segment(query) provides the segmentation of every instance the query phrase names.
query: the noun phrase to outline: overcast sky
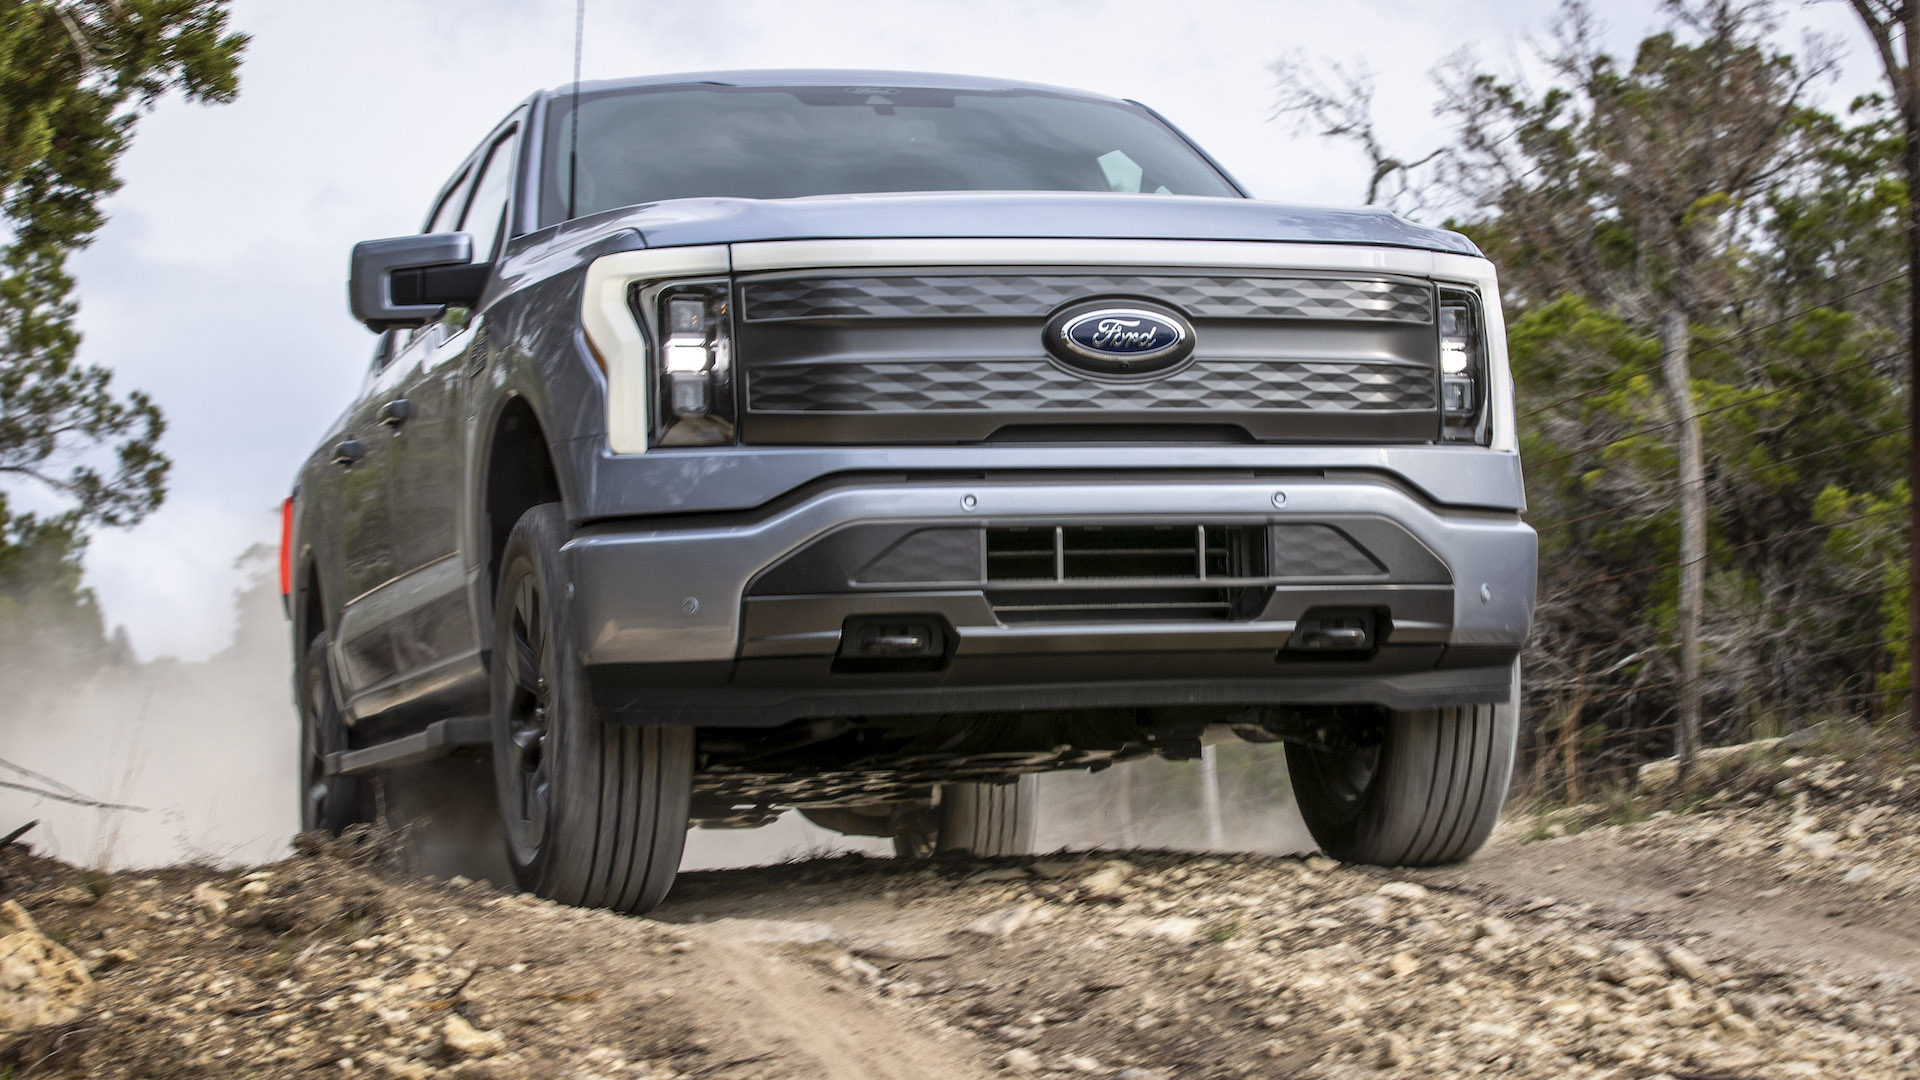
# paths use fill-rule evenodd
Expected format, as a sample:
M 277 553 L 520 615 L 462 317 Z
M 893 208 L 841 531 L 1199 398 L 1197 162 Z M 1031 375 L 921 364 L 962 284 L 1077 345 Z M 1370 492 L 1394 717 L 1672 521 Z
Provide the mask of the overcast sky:
M 138 528 L 96 534 L 87 567 L 110 622 L 126 626 L 140 656 L 204 657 L 229 641 L 235 557 L 251 544 L 277 538 L 277 509 L 303 459 L 358 390 L 374 338 L 347 316 L 343 286 L 349 247 L 358 240 L 416 231 L 439 184 L 490 126 L 533 89 L 567 82 L 573 57 L 573 0 L 237 0 L 234 21 L 251 36 L 236 104 L 209 109 L 168 102 L 142 123 L 105 231 L 76 262 L 87 360 L 115 369 L 119 386 L 153 393 L 171 424 L 164 446 L 175 462 L 167 504 Z M 667 72 L 764 67 L 835 67 L 956 72 L 1048 82 L 1143 100 L 1181 126 L 1263 199 L 1328 204 L 1356 201 L 1365 185 L 1357 154 L 1271 123 L 1271 60 L 1288 52 L 1366 63 L 1377 73 L 1379 126 L 1394 148 L 1421 154 L 1434 146 L 1430 68 L 1446 55 L 1471 44 L 1491 67 L 1511 69 L 1548 24 L 1555 6 L 1543 0 L 1445 4 L 1402 2 L 988 0 L 854 4 L 841 0 L 710 0 L 681 4 L 589 0 L 583 65 L 587 79 Z M 1790 42 L 1809 26 L 1836 36 L 1846 51 L 1841 79 L 1826 91 L 1834 106 L 1876 85 L 1870 49 L 1840 2 L 1788 7 Z M 1617 49 L 1627 50 L 1655 20 L 1655 0 L 1598 3 Z

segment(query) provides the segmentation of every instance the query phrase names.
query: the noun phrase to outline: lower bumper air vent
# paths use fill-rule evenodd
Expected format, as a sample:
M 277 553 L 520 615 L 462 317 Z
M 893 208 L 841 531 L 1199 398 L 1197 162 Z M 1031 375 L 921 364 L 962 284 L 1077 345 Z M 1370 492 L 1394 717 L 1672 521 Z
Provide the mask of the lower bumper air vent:
M 986 529 L 987 597 L 998 618 L 1007 623 L 1065 622 L 1232 621 L 1253 618 L 1269 591 L 1259 579 L 1266 573 L 1265 528 L 1260 526 L 1128 526 L 1008 527 Z

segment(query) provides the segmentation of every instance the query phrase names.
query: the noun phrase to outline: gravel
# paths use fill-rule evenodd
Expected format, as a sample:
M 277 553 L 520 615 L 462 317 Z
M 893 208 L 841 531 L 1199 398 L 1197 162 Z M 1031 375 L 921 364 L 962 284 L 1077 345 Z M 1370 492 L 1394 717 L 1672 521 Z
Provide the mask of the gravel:
M 688 876 L 656 920 L 618 917 L 411 874 L 378 838 L 306 838 L 295 858 L 242 874 L 183 869 L 101 879 L 10 849 L 0 855 L 0 946 L 0 1070 L 21 1077 L 394 1077 L 403 1080 L 880 1077 L 1095 1076 L 1134 1080 L 1422 1077 L 1906 1080 L 1920 1074 L 1920 1034 L 1898 1004 L 1914 994 L 1908 959 L 1888 952 L 1863 976 L 1788 964 L 1575 895 L 1499 895 L 1447 875 L 1346 866 L 1329 859 L 1140 853 L 915 863 L 848 858 Z M 1845 896 L 1911 942 L 1920 904 L 1920 779 L 1807 756 L 1783 775 L 1716 792 L 1701 810 L 1534 844 L 1524 814 L 1498 843 L 1492 862 L 1571 878 L 1584 850 L 1640 853 L 1688 905 Z M 84 987 L 39 1013 L 56 979 Z

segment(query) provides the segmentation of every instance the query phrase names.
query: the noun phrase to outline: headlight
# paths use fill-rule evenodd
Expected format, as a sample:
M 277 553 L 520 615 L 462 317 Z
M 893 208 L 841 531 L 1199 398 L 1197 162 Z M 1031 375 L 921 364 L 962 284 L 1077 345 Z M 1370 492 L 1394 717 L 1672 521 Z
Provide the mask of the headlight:
M 1478 296 L 1466 290 L 1442 287 L 1440 291 L 1440 383 L 1443 435 L 1445 441 L 1487 443 L 1488 360 L 1483 317 Z
M 731 361 L 730 308 L 726 283 L 677 284 L 657 292 L 658 325 L 662 331 L 656 370 L 656 445 L 710 445 L 729 442 L 733 438 L 734 418 Z

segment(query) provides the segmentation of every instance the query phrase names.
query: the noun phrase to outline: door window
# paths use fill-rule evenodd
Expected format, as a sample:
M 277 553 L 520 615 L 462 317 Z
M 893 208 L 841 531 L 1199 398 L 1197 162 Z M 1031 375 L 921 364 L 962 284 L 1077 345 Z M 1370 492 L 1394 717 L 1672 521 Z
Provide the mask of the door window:
M 472 236 L 475 262 L 491 262 L 502 229 L 517 149 L 518 130 L 509 133 L 495 143 L 481 169 L 472 199 L 462 220 L 461 229 Z
M 454 232 L 461 213 L 465 206 L 472 176 L 470 169 L 463 174 L 448 192 L 433 213 L 425 231 L 429 233 Z

